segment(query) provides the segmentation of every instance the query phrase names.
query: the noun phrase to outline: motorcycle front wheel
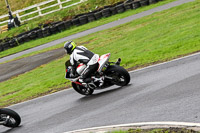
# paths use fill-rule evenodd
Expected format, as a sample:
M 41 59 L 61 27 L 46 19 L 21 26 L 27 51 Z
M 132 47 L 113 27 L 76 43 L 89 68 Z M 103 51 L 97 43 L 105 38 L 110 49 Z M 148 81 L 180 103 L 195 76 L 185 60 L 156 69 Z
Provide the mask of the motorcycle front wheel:
M 116 65 L 112 65 L 108 67 L 105 73 L 106 75 L 107 76 L 111 78 L 111 83 L 119 86 L 123 86 L 127 85 L 130 81 L 130 76 L 127 70 L 120 66 Z
M 4 121 L 6 123 L 2 124 L 7 127 L 13 128 L 19 126 L 21 122 L 21 119 L 19 115 L 14 111 L 10 109 L 6 108 L 2 108 L 1 110 L 0 108 L 0 121 Z
M 74 90 L 83 95 L 92 95 L 94 91 L 93 89 L 87 88 L 81 85 L 76 84 L 72 82 L 72 86 L 74 89 Z

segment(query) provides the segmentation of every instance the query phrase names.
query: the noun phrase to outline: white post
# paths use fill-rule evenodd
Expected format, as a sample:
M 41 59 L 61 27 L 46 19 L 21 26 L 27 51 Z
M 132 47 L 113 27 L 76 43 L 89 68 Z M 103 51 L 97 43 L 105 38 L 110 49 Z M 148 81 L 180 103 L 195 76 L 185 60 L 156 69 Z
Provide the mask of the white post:
M 40 8 L 37 4 L 37 9 L 40 17 L 41 15 L 42 17 L 42 13 Z
M 58 3 L 61 10 L 63 8 L 62 5 L 61 1 L 59 0 L 57 0 Z

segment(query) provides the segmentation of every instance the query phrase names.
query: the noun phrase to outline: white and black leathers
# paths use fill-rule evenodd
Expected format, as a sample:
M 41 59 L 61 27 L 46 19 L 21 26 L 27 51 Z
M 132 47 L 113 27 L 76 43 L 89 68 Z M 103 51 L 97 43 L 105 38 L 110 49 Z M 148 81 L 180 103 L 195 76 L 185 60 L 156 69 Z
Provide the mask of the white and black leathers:
M 81 76 L 82 76 L 83 80 L 84 79 L 91 75 L 91 73 L 97 70 L 98 68 L 98 63 L 99 55 L 93 53 L 83 46 L 77 46 L 73 51 L 71 55 L 70 56 L 70 62 L 74 69 L 73 72 L 73 74 L 76 70 L 77 66 L 81 63 L 85 64 L 87 66 L 85 70 L 84 71 Z

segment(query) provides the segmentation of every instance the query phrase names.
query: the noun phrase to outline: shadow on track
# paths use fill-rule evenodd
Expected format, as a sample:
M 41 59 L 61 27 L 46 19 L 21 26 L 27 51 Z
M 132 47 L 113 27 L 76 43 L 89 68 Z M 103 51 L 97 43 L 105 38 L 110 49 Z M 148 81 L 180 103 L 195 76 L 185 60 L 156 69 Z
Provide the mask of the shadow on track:
M 131 84 L 126 85 L 128 86 L 118 87 L 116 88 L 115 86 L 115 88 L 104 91 L 97 93 L 95 93 L 89 96 L 85 96 L 80 98 L 79 101 L 84 102 L 82 101 L 87 101 L 98 98 L 104 96 L 111 94 L 111 93 L 119 91 L 123 89 L 129 88 L 131 85 Z M 106 89 L 101 89 L 104 90 Z
M 18 126 L 20 127 L 10 128 L 5 131 L 1 132 L 0 133 L 13 133 L 22 127 L 22 125 Z

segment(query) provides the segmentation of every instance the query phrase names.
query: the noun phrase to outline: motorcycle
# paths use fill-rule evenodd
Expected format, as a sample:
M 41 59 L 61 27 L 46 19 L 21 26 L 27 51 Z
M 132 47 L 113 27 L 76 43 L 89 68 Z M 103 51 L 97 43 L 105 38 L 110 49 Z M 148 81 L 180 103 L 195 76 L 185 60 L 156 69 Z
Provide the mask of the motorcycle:
M 78 74 L 77 78 L 66 78 L 68 79 L 72 82 L 72 86 L 74 89 L 74 90 L 83 95 L 92 95 L 95 89 L 103 89 L 112 86 L 112 85 L 125 86 L 130 82 L 130 76 L 127 70 L 120 66 L 121 61 L 120 57 L 117 61 L 118 62 L 109 62 L 110 54 L 110 53 L 102 55 L 98 60 L 99 66 L 97 71 L 96 72 L 92 74 L 91 79 L 92 79 L 91 82 L 87 83 L 85 83 L 79 82 L 79 80 L 80 76 L 87 66 L 83 64 L 79 64 L 76 70 L 77 75 Z
M 14 128 L 19 126 L 21 122 L 21 116 L 20 118 L 19 114 L 12 110 L 7 108 L 3 108 L 1 109 L 0 110 L 0 125 L 2 125 L 10 128 Z

